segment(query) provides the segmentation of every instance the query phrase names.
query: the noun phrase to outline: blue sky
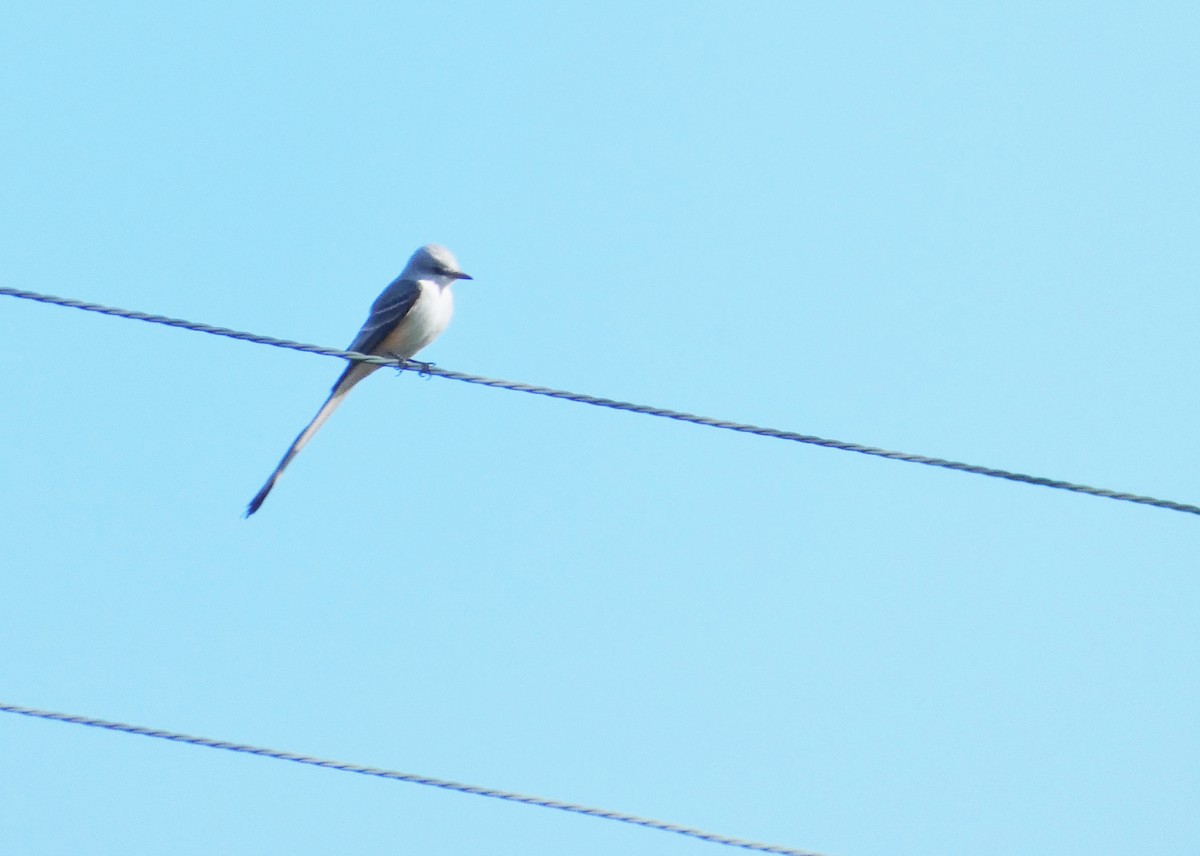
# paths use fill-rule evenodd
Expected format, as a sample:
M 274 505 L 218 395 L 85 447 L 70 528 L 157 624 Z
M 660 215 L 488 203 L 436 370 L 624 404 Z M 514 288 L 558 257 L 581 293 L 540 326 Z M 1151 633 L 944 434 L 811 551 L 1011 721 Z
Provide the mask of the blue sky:
M 3 298 L 0 302 L 0 505 L 4 513 L 0 619 L 0 700 L 171 729 L 608 807 L 835 855 L 1187 853 L 1200 837 L 1198 520 L 1175 513 L 386 371 L 363 383 L 288 471 L 255 519 L 239 513 L 340 372 L 338 361 Z M 423 241 L 446 243 L 476 280 L 458 285 L 455 322 L 422 356 L 442 366 L 1192 502 L 1200 500 L 1195 456 L 1200 201 L 1200 10 L 1192 3 L 319 4 L 15 4 L 0 31 L 0 283 L 339 347 L 349 343 L 375 296 Z M 8 715 L 0 718 L 0 852 L 715 854 L 717 846 L 533 808 Z

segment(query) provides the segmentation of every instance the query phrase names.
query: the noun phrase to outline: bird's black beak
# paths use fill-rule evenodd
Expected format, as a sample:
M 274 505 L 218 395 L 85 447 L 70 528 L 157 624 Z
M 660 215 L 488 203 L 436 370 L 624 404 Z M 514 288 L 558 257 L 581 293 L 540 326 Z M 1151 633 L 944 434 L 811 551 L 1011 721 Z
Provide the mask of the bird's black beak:
M 458 272 L 454 274 L 454 278 L 461 280 L 471 280 L 475 279 L 470 275 L 462 272 Z

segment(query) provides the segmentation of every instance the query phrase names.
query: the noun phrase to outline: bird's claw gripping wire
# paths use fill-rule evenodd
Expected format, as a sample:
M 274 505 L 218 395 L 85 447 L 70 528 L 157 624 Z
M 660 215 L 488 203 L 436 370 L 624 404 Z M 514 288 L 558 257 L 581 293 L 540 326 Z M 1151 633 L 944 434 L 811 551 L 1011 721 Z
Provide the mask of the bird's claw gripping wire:
M 406 360 L 406 368 L 417 367 L 417 372 L 419 377 L 427 379 L 433 376 L 432 368 L 437 364 L 431 362 L 424 362 L 410 359 Z
M 416 371 L 419 377 L 428 379 L 433 376 L 432 368 L 436 365 L 432 362 L 425 362 L 411 359 L 391 352 L 388 356 L 400 362 L 394 367 L 397 372 L 401 374 L 407 371 Z

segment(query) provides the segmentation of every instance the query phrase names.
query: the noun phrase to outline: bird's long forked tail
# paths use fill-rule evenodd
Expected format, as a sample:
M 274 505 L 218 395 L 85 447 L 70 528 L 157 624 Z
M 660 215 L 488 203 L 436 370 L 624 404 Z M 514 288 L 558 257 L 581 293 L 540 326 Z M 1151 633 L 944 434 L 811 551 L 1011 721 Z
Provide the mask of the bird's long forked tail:
M 284 470 L 341 403 L 350 390 L 362 379 L 380 367 L 364 363 L 357 363 L 348 367 L 335 384 L 329 396 L 313 418 L 294 440 L 262 487 L 248 504 L 243 517 L 247 518 L 254 514 L 261 506 Z

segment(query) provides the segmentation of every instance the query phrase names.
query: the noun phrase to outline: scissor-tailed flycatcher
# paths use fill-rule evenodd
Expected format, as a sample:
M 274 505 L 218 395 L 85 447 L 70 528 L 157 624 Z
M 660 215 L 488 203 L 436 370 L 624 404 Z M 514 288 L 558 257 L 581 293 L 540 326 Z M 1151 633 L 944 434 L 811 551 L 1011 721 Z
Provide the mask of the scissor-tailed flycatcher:
M 453 303 L 450 287 L 455 280 L 473 278 L 462 271 L 450 250 L 435 244 L 426 244 L 415 252 L 400 275 L 382 293 L 373 304 L 369 317 L 347 349 L 366 354 L 408 359 L 433 341 L 446 327 L 452 315 Z M 335 383 L 328 398 L 312 420 L 295 439 L 269 478 L 248 505 L 245 513 L 248 517 L 259 509 L 284 469 L 324 423 L 353 387 L 381 366 L 353 361 Z

